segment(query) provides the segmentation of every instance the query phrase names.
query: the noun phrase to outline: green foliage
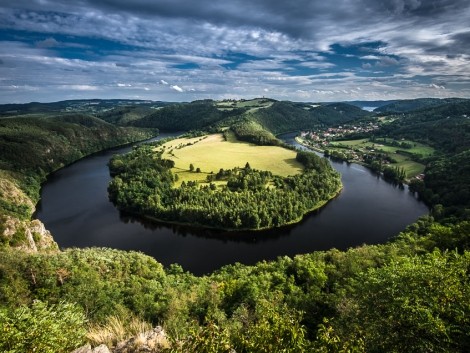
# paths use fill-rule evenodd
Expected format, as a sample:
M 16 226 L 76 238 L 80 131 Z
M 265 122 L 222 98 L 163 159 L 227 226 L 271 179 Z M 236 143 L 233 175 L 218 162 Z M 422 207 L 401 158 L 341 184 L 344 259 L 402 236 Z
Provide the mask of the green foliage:
M 329 126 L 366 117 L 369 113 L 349 104 L 340 103 L 320 105 L 313 107 L 308 104 L 283 101 L 281 102 L 275 102 L 269 107 L 248 112 L 246 116 L 250 119 L 260 124 L 266 129 L 274 134 L 278 134 L 312 128 L 316 126 L 323 125 Z
M 384 168 L 383 169 L 383 175 L 385 180 L 391 181 L 397 183 L 402 183 L 405 181 L 406 177 L 406 173 L 404 169 L 399 167 L 394 167 L 388 166 Z
M 252 120 L 244 119 L 244 120 L 231 126 L 231 129 L 235 134 L 238 140 L 250 142 L 259 145 L 272 145 L 276 146 L 281 144 L 281 141 L 276 138 L 272 133 L 266 130 L 258 123 Z
M 235 315 L 237 321 L 241 322 L 241 326 L 237 332 L 234 340 L 235 350 L 238 352 L 263 353 L 290 353 L 306 351 L 308 344 L 305 335 L 305 329 L 301 324 L 301 314 L 290 308 L 284 303 L 277 303 L 276 300 L 272 301 L 261 300 L 257 303 L 254 314 L 242 307 Z
M 0 351 L 7 353 L 28 353 L 32 352 L 45 353 L 67 353 L 83 344 L 86 331 L 85 326 L 85 317 L 80 308 L 75 305 L 65 302 L 49 305 L 40 301 L 34 301 L 30 307 L 23 306 L 16 309 L 4 310 L 0 310 Z
M 374 112 L 383 113 L 400 113 L 407 112 L 415 110 L 420 110 L 428 108 L 432 108 L 436 107 L 450 103 L 458 103 L 466 100 L 465 99 L 451 98 L 446 99 L 428 98 L 419 98 L 421 99 L 401 100 L 397 101 L 380 107 L 374 110 Z
M 261 262 L 253 266 L 237 264 L 226 266 L 208 276 L 196 277 L 174 264 L 166 269 L 154 259 L 139 253 L 105 249 L 74 249 L 61 252 L 29 254 L 5 247 L 0 254 L 0 350 L 7 352 L 69 352 L 83 342 L 85 317 L 99 328 L 111 326 L 114 318 L 133 318 L 163 325 L 172 339 L 174 352 L 296 352 L 311 351 L 318 352 L 470 352 L 470 306 L 469 302 L 470 228 L 468 205 L 468 153 L 467 124 L 461 116 L 467 105 L 459 104 L 406 115 L 407 122 L 391 123 L 398 140 L 406 133 L 431 142 L 447 154 L 428 163 L 424 182 L 416 181 L 409 186 L 434 204 L 432 215 L 443 222 L 438 224 L 432 217 L 423 217 L 388 244 L 363 246 L 345 251 L 331 250 Z M 228 181 L 226 191 L 214 186 L 201 191 L 195 182 L 176 192 L 172 187 L 175 178 L 169 171 L 175 164 L 152 153 L 152 146 L 145 146 L 111 161 L 110 168 L 115 177 L 110 189 L 116 200 L 141 212 L 144 204 L 160 209 L 175 199 L 189 210 L 186 216 L 192 223 L 205 217 L 210 205 L 219 205 L 212 211 L 213 217 L 225 217 L 236 224 L 259 224 L 270 212 L 261 205 L 268 205 L 257 193 L 273 197 L 278 222 L 293 216 L 310 202 L 321 199 L 325 180 L 331 190 L 339 186 L 327 162 L 309 154 L 299 153 L 296 158 L 306 167 L 306 172 L 294 178 L 281 178 L 248 167 L 220 171 L 213 177 Z M 104 147 L 96 139 L 122 140 L 108 129 L 110 125 L 90 117 L 70 116 L 59 121 L 41 119 L 0 121 L 1 166 L 11 171 L 1 177 L 19 187 L 31 197 L 38 194 L 40 182 L 50 170 L 96 148 Z M 321 112 L 336 111 L 331 120 L 351 117 L 341 105 L 313 107 L 305 104 L 274 102 L 261 108 L 249 106 L 252 120 L 263 126 L 271 113 L 278 131 L 286 131 L 300 122 L 307 124 L 324 124 Z M 20 215 L 27 212 L 12 208 L 22 204 L 18 198 L 8 197 L 0 218 L 0 230 L 5 230 L 5 213 Z M 14 161 L 14 154 L 37 153 L 34 160 Z M 245 213 L 230 204 L 231 197 L 237 202 L 249 205 Z M 166 210 L 179 218 L 185 211 L 175 205 Z M 224 212 L 224 207 L 232 207 L 238 213 L 236 218 Z M 45 157 L 43 146 L 50 147 L 52 162 Z M 213 102 L 197 102 L 202 112 Z M 11 242 L 21 242 L 21 226 Z M 442 147 L 454 135 L 450 146 Z M 200 209 L 193 206 L 203 199 Z M 205 124 L 215 120 L 216 112 Z
M 162 131 L 178 131 L 201 130 L 212 126 L 224 120 L 241 114 L 243 110 L 236 109 L 231 111 L 222 111 L 217 108 L 212 100 L 206 101 L 196 101 L 189 103 L 183 103 L 170 105 L 157 110 L 153 113 L 133 122 L 130 122 L 133 126 L 151 128 L 157 128 Z
M 456 103 L 450 103 L 439 106 L 406 113 L 399 116 L 395 116 L 395 120 L 391 124 L 383 124 L 378 134 L 382 136 L 392 137 L 398 139 L 403 138 L 428 144 L 446 153 L 458 153 L 467 150 L 470 146 L 470 119 L 467 118 L 470 110 L 470 100 L 466 100 Z
M 468 274 L 470 263 L 470 253 L 459 255 L 455 253 L 443 253 L 436 251 L 421 257 L 412 257 L 398 258 L 381 268 L 369 270 L 356 277 L 340 302 L 342 307 L 339 325 L 343 340 L 347 341 L 356 335 L 363 337 L 366 351 L 413 352 L 438 351 L 442 352 L 455 351 L 468 351 L 470 347 L 470 340 L 468 336 L 470 329 L 470 305 L 467 299 L 470 294 L 470 284 Z
M 107 122 L 122 126 L 128 125 L 134 121 L 142 119 L 146 116 L 151 114 L 155 111 L 154 108 L 146 105 L 129 105 L 125 106 L 117 107 L 116 108 L 109 110 L 98 115 L 99 118 Z M 160 103 L 159 105 L 164 105 Z
M 8 306 L 13 306 L 23 303 L 27 303 L 35 299 L 56 303 L 62 300 L 78 303 L 84 309 L 88 319 L 98 321 L 103 320 L 111 313 L 124 308 L 150 320 L 155 320 L 162 312 L 165 302 L 156 302 L 155 299 L 163 295 L 163 289 L 162 284 L 165 277 L 162 266 L 151 258 L 137 253 L 127 253 L 114 250 L 96 248 L 87 250 L 71 250 L 54 254 L 37 254 L 25 256 L 19 251 L 7 251 L 2 253 L 3 262 L 0 266 L 0 298 L 2 303 Z
M 151 147 L 143 146 L 124 156 L 115 156 L 110 164 L 111 174 L 115 176 L 108 187 L 110 198 L 120 209 L 165 221 L 194 224 L 224 229 L 257 229 L 277 227 L 300 220 L 307 213 L 317 208 L 336 195 L 341 186 L 339 177 L 326 160 L 302 151 L 303 161 L 309 165 L 304 173 L 284 178 L 273 175 L 269 172 L 246 168 L 220 172 L 213 177 L 216 179 L 227 178 L 227 187 L 219 190 L 209 186 L 199 187 L 195 181 L 183 182 L 179 188 L 174 188 L 173 184 L 175 179 L 168 161 L 155 154 Z M 194 165 L 190 164 L 190 171 L 195 171 Z

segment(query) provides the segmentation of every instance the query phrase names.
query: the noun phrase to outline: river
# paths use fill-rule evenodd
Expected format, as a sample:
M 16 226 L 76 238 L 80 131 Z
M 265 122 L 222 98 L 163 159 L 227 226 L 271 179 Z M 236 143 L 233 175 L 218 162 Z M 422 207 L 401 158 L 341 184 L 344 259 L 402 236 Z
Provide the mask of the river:
M 236 263 L 253 264 L 259 261 L 274 259 L 279 256 L 300 254 L 333 248 L 342 249 L 359 245 L 383 243 L 428 211 L 427 207 L 413 196 L 406 187 L 400 188 L 384 181 L 362 166 L 332 161 L 332 166 L 341 173 L 344 189 L 338 197 L 331 201 L 322 209 L 309 215 L 300 223 L 278 229 L 256 232 L 226 232 L 163 224 L 151 223 L 121 214 L 108 199 L 107 188 L 110 178 L 107 164 L 112 155 L 129 151 L 131 147 L 125 147 L 99 153 L 83 159 L 52 174 L 41 189 L 41 201 L 38 205 L 36 216 L 46 225 L 61 248 L 76 247 L 104 247 L 140 251 L 151 256 L 166 266 L 177 262 L 186 270 L 198 275 L 208 273 L 224 265 Z M 285 141 L 295 144 L 294 134 L 287 134 L 282 137 Z M 168 137 L 172 134 L 161 134 L 159 138 Z

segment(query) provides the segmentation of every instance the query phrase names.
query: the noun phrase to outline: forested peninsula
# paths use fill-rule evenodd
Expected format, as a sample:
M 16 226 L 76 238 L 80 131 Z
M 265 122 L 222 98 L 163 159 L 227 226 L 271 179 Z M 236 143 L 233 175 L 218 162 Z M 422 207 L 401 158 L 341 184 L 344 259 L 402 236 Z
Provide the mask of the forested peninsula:
M 328 161 L 308 152 L 297 152 L 295 160 L 303 166 L 301 174 L 281 177 L 270 171 L 253 169 L 248 161 L 243 167 L 236 167 L 226 170 L 221 168 L 206 174 L 205 180 L 192 180 L 190 173 L 188 181 L 175 186 L 179 176 L 175 172 L 175 160 L 163 158 L 164 149 L 155 149 L 162 142 L 141 146 L 126 155 L 117 155 L 109 162 L 110 172 L 114 177 L 109 187 L 110 198 L 121 210 L 161 221 L 180 223 L 229 230 L 257 230 L 282 226 L 300 221 L 304 215 L 322 206 L 329 200 L 337 195 L 341 189 L 340 175 L 331 167 Z M 271 153 L 267 158 L 274 164 L 283 162 Z M 193 166 L 188 164 L 189 172 L 202 173 L 200 169 L 195 172 Z M 240 144 L 231 144 L 232 148 L 240 150 Z M 258 152 L 263 155 L 263 149 Z M 278 149 L 283 147 L 272 147 Z

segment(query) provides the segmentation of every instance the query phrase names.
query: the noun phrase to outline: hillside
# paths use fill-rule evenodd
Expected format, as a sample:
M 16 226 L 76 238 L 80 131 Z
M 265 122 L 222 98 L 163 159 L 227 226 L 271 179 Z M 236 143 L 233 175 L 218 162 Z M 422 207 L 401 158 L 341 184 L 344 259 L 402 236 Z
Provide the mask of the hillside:
M 59 116 L 46 118 L 17 118 L 13 117 L 0 119 L 0 183 L 2 187 L 0 193 L 0 228 L 1 246 L 26 246 L 30 248 L 36 248 L 30 235 L 36 233 L 47 234 L 40 224 L 30 224 L 30 220 L 39 199 L 40 185 L 50 173 L 87 155 L 101 150 L 151 137 L 154 133 L 149 130 L 141 130 L 133 128 L 120 128 L 93 117 L 79 114 L 67 114 Z M 37 227 L 41 231 L 34 231 Z
M 448 98 L 444 99 L 432 98 L 421 98 L 419 99 L 403 100 L 395 101 L 389 104 L 383 105 L 375 109 L 374 112 L 379 113 L 402 113 L 411 111 L 436 107 L 443 105 L 463 102 L 467 101 L 466 99 L 456 98 Z
M 406 138 L 425 143 L 444 151 L 449 152 L 458 152 L 466 150 L 470 147 L 470 99 L 465 101 L 454 103 L 449 103 L 437 106 L 404 113 L 396 117 L 395 121 L 389 124 L 383 125 L 379 134 L 399 138 Z
M 323 105 L 310 105 L 302 103 L 257 99 L 237 102 L 217 102 L 209 100 L 177 104 L 164 107 L 141 119 L 129 123 L 134 126 L 157 128 L 163 131 L 199 130 L 231 125 L 241 120 L 251 120 L 257 122 L 266 130 L 275 135 L 307 128 L 321 124 L 332 125 L 367 117 L 371 114 L 357 107 L 343 103 L 335 103 Z
M 151 114 L 146 116 L 139 120 L 130 123 L 132 126 L 150 128 L 157 128 L 162 131 L 176 131 L 199 130 L 205 129 L 227 118 L 238 115 L 239 110 L 223 111 L 218 109 L 212 101 L 196 101 L 189 103 L 181 103 L 168 106 L 160 109 Z
M 166 103 L 157 101 L 120 99 L 110 99 L 106 100 L 98 99 L 87 99 L 83 100 L 70 100 L 47 103 L 34 102 L 21 104 L 0 104 L 0 116 L 12 116 L 36 114 L 65 113 L 76 112 L 92 114 L 97 114 L 121 107 L 157 107 L 165 105 Z

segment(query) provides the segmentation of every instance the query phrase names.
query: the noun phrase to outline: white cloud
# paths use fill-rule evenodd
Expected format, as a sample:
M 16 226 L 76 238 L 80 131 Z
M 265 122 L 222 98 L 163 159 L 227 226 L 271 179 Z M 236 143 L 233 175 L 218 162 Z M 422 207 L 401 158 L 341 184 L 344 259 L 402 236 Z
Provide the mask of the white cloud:
M 177 85 L 173 85 L 169 87 L 171 88 L 171 89 L 176 91 L 179 92 L 184 92 L 184 89 L 182 88 Z
M 444 86 L 440 85 L 438 85 L 433 83 L 428 86 L 434 89 L 443 90 L 447 89 Z
M 54 99 L 90 94 L 108 97 L 140 95 L 149 99 L 178 100 L 183 92 L 191 98 L 248 97 L 257 95 L 267 89 L 270 96 L 286 99 L 334 99 L 371 97 L 381 99 L 400 97 L 410 98 L 427 94 L 440 95 L 470 96 L 469 45 L 465 45 L 470 7 L 467 1 L 455 0 L 448 6 L 433 7 L 429 1 L 400 0 L 385 2 L 370 0 L 337 3 L 300 0 L 294 6 L 288 2 L 228 0 L 221 5 L 208 0 L 200 0 L 197 7 L 188 5 L 187 0 L 159 1 L 142 0 L 132 3 L 104 0 L 84 0 L 77 2 L 58 0 L 39 1 L 17 0 L 0 4 L 0 21 L 2 29 L 16 33 L 9 41 L 0 41 L 0 101 Z M 355 47 L 354 55 L 345 50 L 336 53 L 332 44 L 341 44 L 343 48 Z M 379 42 L 380 48 L 371 49 L 362 43 Z M 351 63 L 346 69 L 341 66 L 343 60 Z M 193 64 L 193 68 L 185 69 L 183 64 Z M 334 55 L 341 56 L 341 61 L 334 61 Z M 355 89 L 358 85 L 364 88 L 361 92 Z M 78 54 L 74 48 L 84 48 Z M 438 82 L 446 82 L 445 89 Z M 322 75 L 308 74 L 320 71 Z
M 380 60 L 380 57 L 375 55 L 367 55 L 365 56 L 361 56 L 360 59 L 365 60 Z

